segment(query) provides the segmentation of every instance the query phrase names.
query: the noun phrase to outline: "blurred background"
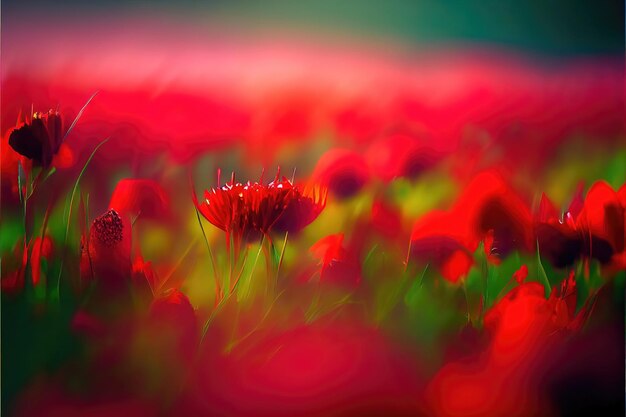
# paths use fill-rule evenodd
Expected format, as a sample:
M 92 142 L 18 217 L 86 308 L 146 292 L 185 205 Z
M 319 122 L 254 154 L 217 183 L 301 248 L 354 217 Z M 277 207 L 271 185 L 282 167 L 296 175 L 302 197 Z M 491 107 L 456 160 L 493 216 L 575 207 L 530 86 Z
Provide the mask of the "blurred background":
M 623 1 L 331 1 L 60 1 L 3 0 L 1 8 L 2 234 L 2 411 L 18 415 L 290 415 L 345 410 L 345 414 L 455 415 L 574 415 L 577 409 L 590 413 L 622 408 L 624 243 L 621 234 L 626 168 Z M 274 242 L 245 242 L 244 259 L 234 259 L 221 231 L 194 210 L 192 195 L 224 184 L 236 172 L 236 181 L 270 181 L 279 171 L 297 184 L 320 183 L 330 191 L 308 227 L 290 235 L 273 234 Z M 92 222 L 115 205 L 148 210 L 132 212 L 132 238 L 120 276 L 153 280 L 145 304 L 108 306 L 109 299 L 83 287 L 81 259 Z M 11 131 L 36 111 L 58 110 L 66 128 L 79 116 L 60 157 L 25 204 L 22 189 L 34 189 L 29 164 L 7 146 Z M 212 245 L 220 272 L 232 271 L 239 260 L 244 282 L 220 311 L 218 274 L 205 248 Z M 539 247 L 536 225 L 557 224 L 572 258 L 562 265 L 549 244 Z M 596 251 L 585 251 L 580 237 L 592 227 L 575 217 L 588 214 L 609 253 L 601 263 Z M 600 299 L 587 333 L 566 338 Z M 466 380 L 467 392 L 447 389 L 455 378 Z M 578 287 L 578 296 L 566 292 L 572 279 Z M 522 320 L 528 333 L 518 332 L 516 317 Z M 202 328 L 210 343 L 197 343 Z M 483 351 L 495 352 L 489 361 L 480 355 Z

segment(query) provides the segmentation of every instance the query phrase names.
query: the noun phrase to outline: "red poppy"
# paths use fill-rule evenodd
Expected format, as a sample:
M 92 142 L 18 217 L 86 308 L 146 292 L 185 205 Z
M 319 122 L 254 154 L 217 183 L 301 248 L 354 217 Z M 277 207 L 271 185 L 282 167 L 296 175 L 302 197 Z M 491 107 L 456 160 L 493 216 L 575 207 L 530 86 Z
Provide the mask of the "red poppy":
M 433 167 L 436 163 L 438 158 L 434 150 L 426 146 L 421 145 L 417 139 L 411 136 L 403 134 L 394 134 L 380 141 L 374 142 L 369 148 L 366 155 L 368 163 L 373 172 L 383 180 L 390 181 L 399 177 L 413 178 Z
M 467 227 L 464 223 L 465 219 L 448 212 L 434 211 L 419 219 L 415 224 L 411 235 L 410 248 L 410 259 L 437 267 L 444 278 L 454 283 L 467 274 L 473 264 L 472 251 L 475 245 L 462 230 Z
M 549 299 L 545 299 L 544 286 L 536 282 L 523 283 L 512 290 L 486 313 L 483 323 L 489 339 L 487 347 L 469 357 L 444 365 L 434 377 L 427 390 L 427 399 L 433 415 L 473 416 L 478 415 L 535 415 L 546 408 L 544 393 L 547 387 L 542 385 L 551 353 L 559 352 L 553 348 L 565 340 L 562 336 L 570 332 L 579 330 L 590 311 L 586 306 L 576 315 L 576 294 L 575 281 L 572 273 L 560 286 L 554 289 Z
M 466 216 L 469 236 L 475 243 L 482 240 L 486 241 L 485 250 L 492 261 L 505 257 L 513 250 L 520 250 L 533 251 L 535 244 L 532 228 L 532 217 L 528 206 L 524 201 L 504 180 L 496 171 L 486 171 L 476 176 L 467 186 L 455 204 L 454 211 L 461 217 Z
M 164 219 L 170 215 L 169 198 L 159 183 L 153 180 L 145 179 L 123 179 L 118 182 L 110 200 L 109 207 L 115 210 L 119 213 L 125 213 L 132 216 L 141 216 L 141 218 Z
M 443 276 L 451 282 L 455 282 L 467 273 L 473 263 L 472 253 L 477 249 L 478 245 L 482 240 L 489 261 L 497 263 L 513 250 L 532 250 L 534 243 L 530 211 L 524 202 L 505 182 L 496 172 L 488 171 L 476 176 L 467 186 L 449 211 L 434 211 L 417 220 L 414 226 L 411 238 L 411 257 L 426 263 L 432 263 L 438 266 Z
M 64 136 L 62 119 L 58 113 L 51 110 L 47 113 L 34 113 L 31 121 L 20 124 L 11 131 L 9 138 L 9 145 L 18 153 L 31 160 L 37 165 L 47 168 L 51 165 L 54 157 L 60 150 Z
M 588 259 L 596 259 L 603 264 L 607 264 L 613 260 L 613 265 L 626 267 L 622 260 L 625 249 L 625 226 L 626 208 L 622 203 L 618 194 L 606 182 L 598 181 L 592 186 L 583 201 L 579 192 L 561 220 L 554 206 L 544 194 L 542 198 L 538 214 L 535 223 L 535 230 L 541 254 L 557 267 L 564 267 L 572 264 L 581 257 Z
M 625 246 L 625 227 L 626 207 L 622 205 L 618 193 L 615 192 L 609 184 L 604 181 L 598 181 L 592 185 L 587 194 L 584 204 L 580 213 L 576 219 L 576 226 L 578 230 L 582 231 L 582 236 L 584 240 L 584 245 L 589 248 L 590 253 L 593 253 L 593 249 L 590 245 L 594 242 L 588 236 L 594 236 L 609 243 L 614 253 L 620 253 L 624 252 Z
M 352 196 L 358 192 L 370 179 L 369 169 L 363 156 L 356 152 L 343 149 L 334 149 L 327 152 L 321 157 L 316 166 L 312 175 L 314 179 L 329 189 L 337 197 L 344 198 Z
M 538 212 L 535 217 L 535 224 L 534 228 L 541 256 L 559 269 L 573 264 L 583 253 L 582 240 L 576 228 L 574 218 L 572 213 L 575 213 L 576 218 L 582 207 L 582 197 L 576 197 L 562 219 L 554 205 L 545 194 L 542 194 Z M 602 246 L 602 250 L 596 250 L 595 253 L 596 257 L 600 256 L 605 263 L 608 259 L 606 252 L 608 245 L 604 242 L 597 242 L 594 246 L 598 249 Z

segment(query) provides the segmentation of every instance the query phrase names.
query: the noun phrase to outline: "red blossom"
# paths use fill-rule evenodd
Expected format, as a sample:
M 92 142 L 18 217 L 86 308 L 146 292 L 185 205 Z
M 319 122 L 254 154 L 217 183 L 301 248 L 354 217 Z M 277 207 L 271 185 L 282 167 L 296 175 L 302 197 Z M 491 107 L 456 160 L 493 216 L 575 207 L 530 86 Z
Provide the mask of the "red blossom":
M 312 175 L 314 179 L 329 189 L 337 197 L 344 198 L 352 196 L 358 192 L 369 181 L 370 177 L 369 169 L 365 160 L 361 154 L 353 151 L 342 149 L 334 149 L 327 152 L 321 157 L 316 166 Z
M 306 192 L 284 177 L 280 178 L 278 172 L 276 178 L 267 185 L 260 182 L 242 184 L 235 181 L 234 174 L 230 182 L 221 187 L 205 190 L 203 202 L 198 202 L 194 194 L 195 204 L 202 215 L 211 223 L 236 239 L 236 243 L 242 240 L 254 239 L 262 235 L 267 235 L 276 226 L 276 231 L 284 231 L 297 232 L 311 222 L 319 215 L 325 204 L 325 191 L 315 188 Z
M 536 282 L 523 283 L 513 289 L 485 314 L 484 325 L 489 341 L 486 347 L 473 355 L 445 364 L 435 375 L 426 392 L 427 401 L 432 415 L 445 416 L 505 415 L 510 416 L 535 415 L 546 409 L 545 386 L 537 385 L 535 381 L 544 381 L 549 357 L 564 340 L 566 334 L 579 330 L 586 318 L 589 310 L 588 305 L 575 314 L 576 298 L 575 280 L 572 273 L 562 284 L 560 288 L 554 290 L 550 298 L 546 299 L 543 285 Z
M 31 160 L 36 164 L 46 168 L 52 165 L 54 156 L 58 153 L 61 147 L 64 135 L 62 119 L 58 113 L 51 110 L 47 113 L 34 113 L 32 119 L 28 122 L 21 123 L 12 130 L 9 137 L 9 145 L 18 153 Z
M 449 281 L 455 282 L 467 273 L 473 263 L 472 254 L 482 240 L 489 262 L 497 263 L 513 250 L 523 250 L 530 251 L 534 246 L 534 237 L 532 231 L 532 217 L 526 204 L 521 198 L 496 172 L 488 171 L 478 175 L 471 180 L 449 211 L 434 211 L 417 220 L 414 226 L 411 238 L 411 257 L 427 263 L 434 263 Z
M 288 232 L 293 234 L 297 233 L 316 219 L 324 208 L 326 203 L 327 193 L 327 189 L 323 187 L 314 185 L 302 188 L 283 179 L 284 185 L 291 188 L 291 192 L 283 212 L 278 219 L 272 226 L 272 230 L 281 233 Z
M 385 181 L 389 181 L 399 177 L 413 178 L 433 167 L 437 163 L 438 157 L 434 150 L 421 144 L 418 140 L 412 136 L 404 134 L 394 134 L 372 144 L 367 150 L 366 157 L 369 165 L 373 172 L 380 178 Z
M 443 277 L 449 281 L 454 283 L 467 274 L 473 263 L 471 249 L 475 246 L 463 231 L 463 218 L 456 217 L 453 213 L 438 211 L 434 211 L 419 219 L 415 224 L 411 235 L 410 248 L 410 259 L 432 265 L 438 268 Z
M 87 248 L 88 248 L 87 259 L 89 263 L 90 271 L 103 290 L 115 292 L 124 291 L 131 273 L 131 231 L 130 222 L 128 218 L 111 209 L 95 219 L 92 223 L 89 233 Z
M 169 198 L 159 183 L 153 180 L 145 179 L 123 179 L 118 182 L 110 200 L 109 207 L 115 210 L 119 213 L 122 213 L 137 217 L 156 219 L 166 219 L 169 215 Z
M 580 188 L 564 216 L 560 218 L 554 209 L 547 209 L 552 205 L 546 196 L 542 196 L 539 213 L 535 221 L 535 230 L 541 254 L 550 260 L 555 266 L 560 267 L 571 265 L 580 257 L 597 259 L 603 264 L 607 264 L 612 261 L 611 265 L 617 269 L 626 267 L 623 261 L 625 249 L 625 233 L 626 207 L 620 199 L 619 195 L 604 180 L 594 183 L 583 200 Z
M 485 246 L 489 256 L 505 257 L 513 250 L 532 250 L 534 246 L 534 239 L 532 231 L 532 217 L 528 206 L 518 193 L 509 186 L 499 174 L 493 171 L 487 171 L 476 176 L 467 186 L 465 190 L 456 203 L 454 209 L 459 216 L 465 216 L 470 238 L 477 242 L 488 237 L 493 239 L 490 247 Z

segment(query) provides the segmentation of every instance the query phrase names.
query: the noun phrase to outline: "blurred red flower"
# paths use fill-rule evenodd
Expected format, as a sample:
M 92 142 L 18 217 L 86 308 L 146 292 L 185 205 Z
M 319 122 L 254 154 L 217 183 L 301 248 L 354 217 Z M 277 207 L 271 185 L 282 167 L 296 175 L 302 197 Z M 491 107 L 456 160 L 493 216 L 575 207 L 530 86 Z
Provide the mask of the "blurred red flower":
M 432 211 L 415 222 L 411 238 L 411 257 L 427 263 L 433 263 L 438 266 L 446 279 L 454 283 L 468 272 L 473 262 L 472 253 L 477 249 L 479 242 L 483 242 L 486 255 L 490 262 L 497 263 L 515 249 L 530 251 L 534 248 L 534 238 L 530 211 L 525 203 L 511 187 L 495 171 L 487 171 L 478 175 L 471 180 L 449 211 Z
M 520 250 L 533 251 L 535 243 L 532 227 L 532 217 L 527 204 L 513 188 L 496 171 L 487 171 L 478 175 L 468 184 L 463 193 L 457 200 L 454 209 L 458 215 L 466 217 L 467 233 L 475 244 L 482 240 L 485 244 L 485 250 L 490 260 L 496 262 L 501 258 L 506 257 L 512 250 Z
M 52 165 L 54 157 L 58 154 L 63 157 L 60 162 L 60 165 L 65 165 L 64 162 L 73 159 L 71 152 L 67 149 L 61 150 L 65 133 L 63 129 L 63 124 L 61 116 L 57 113 L 51 110 L 47 113 L 34 113 L 31 120 L 18 124 L 10 133 L 8 143 L 19 154 L 31 160 L 37 165 L 47 169 Z
M 547 258 L 554 265 L 558 267 L 564 267 L 572 264 L 581 257 L 588 259 L 596 259 L 603 264 L 611 263 L 611 267 L 618 269 L 626 268 L 625 241 L 626 206 L 620 198 L 620 194 L 616 192 L 604 181 L 598 181 L 592 185 L 584 200 L 577 194 L 562 219 L 546 195 L 542 195 L 539 211 L 535 220 L 535 231 L 541 255 Z
M 366 155 L 368 164 L 374 173 L 380 178 L 385 181 L 390 181 L 397 177 L 413 178 L 430 169 L 436 164 L 439 157 L 433 149 L 423 145 L 415 137 L 405 134 L 394 134 L 371 144 L 368 149 Z
M 576 314 L 576 289 L 574 275 L 570 274 L 559 287 L 554 288 L 550 298 L 546 299 L 543 285 L 536 282 L 524 283 L 514 288 L 486 313 L 484 320 L 484 327 L 489 337 L 489 343 L 485 349 L 469 357 L 444 365 L 433 378 L 427 390 L 427 399 L 432 415 L 443 416 L 505 415 L 510 416 L 535 415 L 550 408 L 546 395 L 547 387 L 540 383 L 546 380 L 547 365 L 568 333 L 579 330 L 587 319 L 590 308 L 586 305 Z
M 332 149 L 324 154 L 318 162 L 313 172 L 312 177 L 321 184 L 327 187 L 336 196 L 340 198 L 346 198 L 354 195 L 369 181 L 370 177 L 369 169 L 363 156 L 356 152 L 343 149 Z
M 415 224 L 411 236 L 409 258 L 413 260 L 437 267 L 444 278 L 449 281 L 454 283 L 467 274 L 473 263 L 472 252 L 474 245 L 463 232 L 464 224 L 464 218 L 456 216 L 450 212 L 434 211 L 419 219 Z
M 170 214 L 169 199 L 167 195 L 159 183 L 153 180 L 147 179 L 123 179 L 118 182 L 110 200 L 109 207 L 115 210 L 119 213 L 124 213 L 137 217 L 161 220 L 168 218 Z

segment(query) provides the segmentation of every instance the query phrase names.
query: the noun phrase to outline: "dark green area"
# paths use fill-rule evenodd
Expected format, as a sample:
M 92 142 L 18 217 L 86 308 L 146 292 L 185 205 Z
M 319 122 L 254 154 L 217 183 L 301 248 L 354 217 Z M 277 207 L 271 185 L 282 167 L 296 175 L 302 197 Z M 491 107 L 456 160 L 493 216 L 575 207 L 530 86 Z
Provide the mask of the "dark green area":
M 524 1 L 507 0 L 457 1 L 442 2 L 435 0 L 344 1 L 322 0 L 311 2 L 280 0 L 250 1 L 207 1 L 185 0 L 174 2 L 163 0 L 151 1 L 143 0 L 115 1 L 97 0 L 86 2 L 75 0 L 50 1 L 42 0 L 7 0 L 2 3 L 4 24 L 29 24 L 24 17 L 38 13 L 55 15 L 61 19 L 71 21 L 94 17 L 164 14 L 176 19 L 197 20 L 209 27 L 215 25 L 255 31 L 275 30 L 318 35 L 340 35 L 361 40 L 394 39 L 410 47 L 427 48 L 443 45 L 464 46 L 471 44 L 487 45 L 552 56 L 609 54 L 620 55 L 624 53 L 624 2 L 616 0 L 592 1 L 557 0 L 549 1 L 532 0 Z

